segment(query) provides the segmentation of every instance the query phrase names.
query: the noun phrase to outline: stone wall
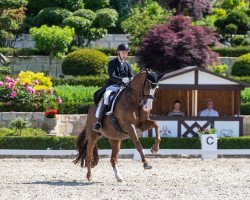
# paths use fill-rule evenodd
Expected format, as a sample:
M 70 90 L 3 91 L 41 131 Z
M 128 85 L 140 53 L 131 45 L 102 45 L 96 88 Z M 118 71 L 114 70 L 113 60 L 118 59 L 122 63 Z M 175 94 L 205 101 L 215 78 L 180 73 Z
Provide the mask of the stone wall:
M 68 115 L 60 114 L 56 116 L 56 121 L 57 121 L 56 125 L 51 133 L 51 134 L 59 136 L 63 136 L 78 135 L 83 129 L 85 125 L 87 116 L 86 114 L 80 114 Z M 37 127 L 41 128 L 45 130 L 48 130 L 46 126 L 46 121 L 45 117 L 44 112 L 0 112 L 0 127 L 10 127 L 10 123 L 18 117 L 20 117 L 24 118 L 28 120 L 32 123 L 32 127 Z
M 94 42 L 90 42 L 93 47 L 100 48 L 115 48 L 121 43 L 128 43 L 127 35 L 123 34 L 107 34 L 105 37 Z M 29 34 L 21 34 L 16 40 L 14 44 L 14 47 L 19 48 L 33 48 L 35 47 L 35 43 L 32 39 Z
M 70 115 L 62 114 L 58 114 L 56 117 L 56 125 L 52 131 L 50 133 L 51 135 L 62 136 L 72 136 L 77 135 L 83 130 L 86 123 L 87 118 L 87 114 L 74 114 Z M 32 123 L 32 127 L 39 127 L 44 129 L 47 130 L 45 116 L 43 112 L 0 112 L 0 127 L 9 127 L 11 122 L 12 121 L 16 119 L 18 117 L 27 118 Z M 243 117 L 243 136 L 250 135 L 250 115 L 246 115 L 244 116 Z M 142 136 L 142 134 L 138 129 L 137 131 L 139 136 Z
M 43 72 L 46 74 L 50 73 L 49 72 L 49 57 L 47 56 L 32 56 L 24 57 L 26 56 L 14 57 L 10 57 L 10 56 L 6 58 L 12 63 L 9 65 L 13 67 L 13 72 L 16 73 L 21 72 L 19 71 L 24 71 L 28 70 L 36 72 Z M 51 65 L 51 75 L 54 76 L 58 76 L 62 74 L 61 65 L 63 61 L 62 59 L 53 59 Z M 226 73 L 230 74 L 231 72 L 231 68 L 236 58 L 232 57 L 221 57 L 220 59 L 223 64 L 228 64 L 229 68 Z M 138 58 L 134 56 L 129 56 L 127 60 L 130 64 L 135 64 L 138 60 Z M 109 59 L 111 59 L 115 58 L 115 56 L 110 56 Z M 1 62 L 0 65 L 1 67 Z

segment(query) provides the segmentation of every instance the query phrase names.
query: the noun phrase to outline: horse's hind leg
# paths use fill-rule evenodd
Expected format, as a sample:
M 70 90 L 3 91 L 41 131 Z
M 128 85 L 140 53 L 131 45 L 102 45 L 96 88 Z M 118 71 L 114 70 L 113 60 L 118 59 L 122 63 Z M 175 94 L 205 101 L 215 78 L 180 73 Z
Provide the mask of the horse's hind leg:
M 93 150 L 98 151 L 96 145 L 97 141 L 99 137 L 98 133 L 94 131 L 93 130 L 87 139 L 88 143 L 87 144 L 87 150 L 86 161 L 87 173 L 87 177 L 88 181 L 91 181 L 92 179 L 91 168 L 95 166 L 96 164 L 97 166 L 97 163 L 93 163 L 93 161 L 97 160 L 98 163 L 98 158 L 93 157 Z M 94 152 L 94 156 L 98 156 L 98 152 Z M 94 149 L 95 148 L 97 149 Z
M 115 177 L 116 178 L 118 182 L 122 182 L 123 180 L 122 176 L 120 174 L 119 169 L 117 164 L 118 162 L 118 155 L 120 148 L 121 144 L 121 140 L 113 140 L 109 139 L 110 145 L 111 143 L 112 153 L 110 161 L 112 165 L 114 171 Z

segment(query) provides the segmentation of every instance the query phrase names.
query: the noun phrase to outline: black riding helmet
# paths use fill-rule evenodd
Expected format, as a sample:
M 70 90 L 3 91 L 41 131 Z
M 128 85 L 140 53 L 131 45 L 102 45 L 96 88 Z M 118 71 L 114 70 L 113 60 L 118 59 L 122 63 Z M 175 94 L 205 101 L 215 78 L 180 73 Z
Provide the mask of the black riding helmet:
M 117 48 L 117 51 L 125 51 L 130 52 L 130 48 L 129 48 L 128 44 L 125 44 L 124 43 L 120 44 Z

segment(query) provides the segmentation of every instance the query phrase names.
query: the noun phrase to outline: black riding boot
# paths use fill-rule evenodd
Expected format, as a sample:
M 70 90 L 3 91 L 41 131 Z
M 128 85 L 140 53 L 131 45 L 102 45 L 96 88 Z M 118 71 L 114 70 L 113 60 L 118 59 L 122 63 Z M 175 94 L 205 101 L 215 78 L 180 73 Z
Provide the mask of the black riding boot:
M 108 106 L 109 105 L 105 105 L 103 102 L 100 108 L 99 118 L 98 119 L 96 124 L 94 125 L 93 130 L 94 130 L 98 131 L 101 127 L 102 121 L 104 117 L 106 112 L 107 112 Z

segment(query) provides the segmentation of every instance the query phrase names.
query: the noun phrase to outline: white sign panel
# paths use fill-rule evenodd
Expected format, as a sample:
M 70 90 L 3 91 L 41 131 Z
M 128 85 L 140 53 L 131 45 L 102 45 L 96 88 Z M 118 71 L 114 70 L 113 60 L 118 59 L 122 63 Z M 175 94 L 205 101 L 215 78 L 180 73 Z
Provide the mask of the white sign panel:
M 160 133 L 161 137 L 178 137 L 178 121 L 158 121 L 160 125 Z M 155 137 L 155 131 L 153 128 L 152 136 Z
M 214 124 L 216 131 L 218 137 L 239 137 L 239 122 L 237 121 L 215 121 Z

